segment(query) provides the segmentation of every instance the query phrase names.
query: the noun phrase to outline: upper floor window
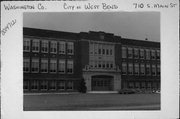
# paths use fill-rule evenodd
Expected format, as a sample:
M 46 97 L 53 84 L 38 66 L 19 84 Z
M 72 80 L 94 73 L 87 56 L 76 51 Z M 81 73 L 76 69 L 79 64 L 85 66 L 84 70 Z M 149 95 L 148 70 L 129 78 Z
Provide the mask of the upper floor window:
M 146 64 L 146 75 L 151 75 L 151 71 L 150 64 Z
M 154 61 L 155 57 L 155 50 L 151 50 L 151 59 L 153 59 Z
M 133 58 L 133 49 L 132 48 L 128 48 L 128 58 Z
M 134 64 L 130 63 L 128 65 L 128 74 L 131 75 L 133 74 L 133 65 Z
M 49 48 L 48 41 L 46 40 L 42 40 L 41 45 L 41 52 L 44 53 L 48 53 L 48 46 Z
M 152 75 L 155 76 L 156 74 L 156 65 L 154 63 L 152 66 Z
M 48 73 L 48 59 L 41 59 L 41 73 Z
M 144 49 L 140 49 L 140 59 L 144 59 Z
M 59 73 L 65 73 L 65 60 L 59 60 L 59 71 L 58 69 Z
M 134 48 L 134 58 L 137 59 L 139 58 L 139 52 L 138 48 Z
M 29 72 L 30 70 L 30 59 L 28 58 L 24 58 L 23 61 L 23 71 L 25 72 Z
M 98 44 L 94 44 L 94 54 L 97 55 L 98 53 Z
M 57 71 L 57 60 L 53 59 L 51 59 L 50 62 L 50 73 L 56 73 Z
M 159 61 L 160 57 L 160 51 L 158 49 L 156 52 L 157 56 L 156 57 Z
M 35 39 L 33 40 L 32 41 L 32 52 L 39 52 L 40 43 L 39 40 Z
M 68 73 L 72 74 L 74 69 L 73 66 L 74 68 L 73 64 L 73 60 L 68 60 L 67 63 L 67 73 Z
M 144 64 L 140 64 L 140 73 L 141 75 L 145 75 L 145 65 Z
M 135 72 L 134 70 L 135 74 L 135 75 L 139 75 L 139 64 L 137 63 L 135 63 Z
M 34 73 L 38 73 L 39 71 L 39 59 L 35 58 L 33 58 L 32 61 L 31 68 L 31 72 Z
M 55 41 L 51 41 L 50 46 L 50 52 L 53 53 L 57 53 L 57 42 Z
M 146 59 L 150 59 L 150 50 L 148 49 L 146 49 Z
M 126 47 L 122 47 L 122 58 L 127 58 L 127 48 Z
M 64 46 L 66 46 L 64 41 L 60 41 L 59 44 L 59 54 L 65 54 L 65 51 L 66 47 Z
M 23 43 L 23 49 L 24 51 L 28 51 L 29 53 L 30 49 L 30 39 L 24 38 Z
M 74 53 L 74 43 L 72 42 L 68 42 L 67 45 L 67 54 L 73 55 Z

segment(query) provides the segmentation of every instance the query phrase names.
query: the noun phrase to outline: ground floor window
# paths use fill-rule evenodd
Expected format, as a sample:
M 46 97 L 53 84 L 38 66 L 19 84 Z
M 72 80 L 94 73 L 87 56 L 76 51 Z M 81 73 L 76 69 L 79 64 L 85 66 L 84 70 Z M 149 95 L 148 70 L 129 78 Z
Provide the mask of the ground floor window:
M 135 88 L 140 88 L 140 83 L 138 82 L 135 83 Z
M 40 86 L 41 90 L 47 90 L 48 88 L 48 81 L 41 81 Z
M 129 88 L 134 88 L 134 83 L 132 82 L 129 83 Z
M 38 82 L 37 80 L 33 80 L 31 83 L 31 90 L 38 90 L 38 85 L 39 87 Z
M 56 90 L 56 82 L 55 81 L 51 81 L 49 87 L 50 90 Z
M 67 88 L 66 86 L 67 90 L 72 90 L 73 88 L 73 81 L 68 81 L 67 84 Z
M 146 86 L 145 82 L 142 82 L 141 84 L 141 88 L 143 88 L 143 90 Z
M 151 82 L 148 82 L 147 84 L 147 88 L 150 89 L 151 89 Z
M 24 85 L 23 86 L 24 90 L 28 90 L 29 88 L 29 81 L 24 81 Z
M 63 81 L 59 81 L 61 82 L 58 82 L 57 86 L 58 90 L 65 90 L 65 82 Z

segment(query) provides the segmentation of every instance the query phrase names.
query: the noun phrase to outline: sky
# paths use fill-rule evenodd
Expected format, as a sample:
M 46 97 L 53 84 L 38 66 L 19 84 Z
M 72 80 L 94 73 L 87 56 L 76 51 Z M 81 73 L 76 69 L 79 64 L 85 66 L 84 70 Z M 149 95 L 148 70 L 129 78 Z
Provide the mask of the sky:
M 120 36 L 124 38 L 127 38 L 141 40 L 145 40 L 146 37 L 150 41 L 155 41 L 160 42 L 160 13 L 158 12 L 80 12 L 43 12 L 38 12 L 36 13 L 24 13 L 23 16 L 23 26 L 26 27 L 45 29 L 52 30 L 70 32 L 78 33 L 80 32 L 99 31 L 103 31 L 108 33 L 112 33 L 115 35 Z

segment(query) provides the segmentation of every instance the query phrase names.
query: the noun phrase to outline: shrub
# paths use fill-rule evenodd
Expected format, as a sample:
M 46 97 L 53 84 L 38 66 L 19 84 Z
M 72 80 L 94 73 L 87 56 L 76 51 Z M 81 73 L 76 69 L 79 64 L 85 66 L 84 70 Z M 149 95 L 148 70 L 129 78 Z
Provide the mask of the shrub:
M 86 93 L 87 89 L 86 84 L 84 78 L 82 78 L 80 82 L 79 88 L 79 92 L 84 93 Z

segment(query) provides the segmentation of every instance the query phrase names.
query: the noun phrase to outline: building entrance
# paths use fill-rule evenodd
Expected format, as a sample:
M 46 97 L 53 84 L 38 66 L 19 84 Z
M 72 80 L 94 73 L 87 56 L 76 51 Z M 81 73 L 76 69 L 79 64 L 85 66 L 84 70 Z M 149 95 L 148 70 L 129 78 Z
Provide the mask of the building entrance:
M 92 90 L 95 91 L 109 91 L 113 90 L 113 76 L 99 75 L 97 76 L 92 76 L 92 84 L 91 82 L 92 86 Z

